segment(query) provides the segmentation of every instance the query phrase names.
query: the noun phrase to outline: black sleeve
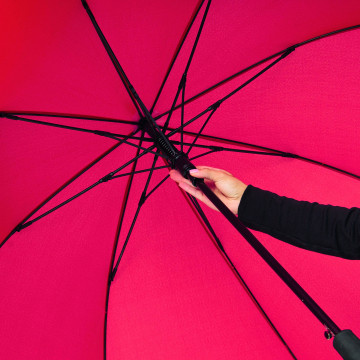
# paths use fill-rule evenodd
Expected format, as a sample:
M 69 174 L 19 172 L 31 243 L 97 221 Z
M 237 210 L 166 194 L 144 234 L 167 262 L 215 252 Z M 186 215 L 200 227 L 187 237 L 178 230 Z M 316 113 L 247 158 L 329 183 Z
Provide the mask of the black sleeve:
M 245 191 L 239 206 L 238 217 L 249 228 L 263 232 L 288 243 L 305 249 L 348 259 L 360 259 L 360 208 L 354 208 L 349 209 L 341 207 L 301 201 L 279 196 L 273 193 L 249 185 Z

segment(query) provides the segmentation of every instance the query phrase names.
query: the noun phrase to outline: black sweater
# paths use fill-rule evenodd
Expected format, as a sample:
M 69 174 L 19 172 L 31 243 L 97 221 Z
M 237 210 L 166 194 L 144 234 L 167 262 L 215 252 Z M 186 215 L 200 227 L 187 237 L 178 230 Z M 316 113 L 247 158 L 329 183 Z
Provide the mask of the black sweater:
M 249 228 L 263 232 L 288 243 L 305 249 L 348 259 L 360 259 L 360 208 L 354 208 L 349 209 L 341 207 L 301 201 L 279 196 L 273 193 L 249 185 L 244 193 L 239 207 L 238 214 L 239 219 Z

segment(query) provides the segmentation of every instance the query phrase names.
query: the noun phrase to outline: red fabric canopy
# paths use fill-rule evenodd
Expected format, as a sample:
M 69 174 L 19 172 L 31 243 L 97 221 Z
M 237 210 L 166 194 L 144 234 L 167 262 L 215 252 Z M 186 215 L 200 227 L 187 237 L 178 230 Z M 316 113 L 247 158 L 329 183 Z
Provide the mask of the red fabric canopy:
M 38 217 L 91 186 L 135 157 L 138 149 L 114 138 L 37 123 L 28 120 L 128 135 L 136 129 L 139 116 L 103 47 L 80 0 L 26 2 L 21 0 L 0 3 L 1 50 L 0 119 L 1 190 L 0 195 L 0 290 L 0 357 L 6 359 L 101 359 L 104 355 L 104 323 L 109 273 L 118 232 L 120 236 L 114 256 L 116 261 L 125 242 L 149 173 L 135 174 L 130 190 L 128 175 L 96 185 L 85 193 L 18 232 L 13 230 L 20 224 Z M 360 5 L 358 1 L 227 1 L 213 0 L 187 76 L 184 113 L 188 121 L 231 92 L 271 63 L 287 48 L 298 45 L 293 52 L 220 105 L 203 131 L 189 157 L 205 154 L 213 145 L 228 148 L 196 159 L 193 163 L 226 169 L 247 183 L 297 199 L 349 207 L 360 207 L 360 155 L 358 148 L 360 30 L 339 31 L 359 24 Z M 253 294 L 281 336 L 281 340 L 223 256 L 186 196 L 173 182 L 167 180 L 144 201 L 110 290 L 106 329 L 106 359 L 293 359 L 339 359 L 338 355 L 323 335 L 325 329 L 221 215 L 209 209 L 204 209 L 216 233 Z M 121 65 L 145 104 L 163 126 L 170 109 L 204 14 L 207 1 L 141 1 L 89 0 L 89 5 Z M 260 233 L 255 233 L 260 240 L 342 329 L 349 328 L 360 334 L 360 312 L 359 263 L 301 250 Z M 191 143 L 209 114 L 186 126 L 185 143 Z M 135 170 L 151 169 L 154 154 L 146 154 L 139 159 Z M 168 174 L 167 168 L 154 171 L 148 193 Z M 179 107 L 171 117 L 169 128 L 174 129 L 181 125 L 181 112 Z M 170 67 L 171 72 L 156 103 L 157 95 Z M 291 153 L 299 158 L 264 155 Z M 132 172 L 131 164 L 116 175 Z M 179 132 L 170 139 L 181 141 Z M 237 150 L 250 150 L 258 153 L 244 153 Z M 339 30 L 334 36 L 321 36 Z M 126 205 L 124 220 L 119 222 Z

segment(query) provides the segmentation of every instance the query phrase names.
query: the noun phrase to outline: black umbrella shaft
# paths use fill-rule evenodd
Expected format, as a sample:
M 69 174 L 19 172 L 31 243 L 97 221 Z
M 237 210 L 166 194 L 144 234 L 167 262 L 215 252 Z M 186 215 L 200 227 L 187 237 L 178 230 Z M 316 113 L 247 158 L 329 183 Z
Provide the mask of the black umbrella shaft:
M 322 324 L 330 330 L 334 335 L 338 334 L 341 330 L 332 320 L 309 295 L 296 281 L 269 252 L 246 227 L 242 223 L 222 202 L 202 180 L 197 185 L 209 199 L 228 220 L 254 249 L 266 262 L 296 295 L 309 309 L 319 320 Z

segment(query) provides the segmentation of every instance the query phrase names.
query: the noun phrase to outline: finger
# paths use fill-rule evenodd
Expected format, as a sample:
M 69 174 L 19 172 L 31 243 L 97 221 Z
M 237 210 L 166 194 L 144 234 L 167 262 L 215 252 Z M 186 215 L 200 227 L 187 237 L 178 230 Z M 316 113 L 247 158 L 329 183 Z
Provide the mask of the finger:
M 189 194 L 201 201 L 208 206 L 215 210 L 217 210 L 217 209 L 211 202 L 202 192 L 202 191 L 186 183 L 182 182 L 180 183 L 179 184 L 180 189 L 181 188 Z
M 169 174 L 172 180 L 176 181 L 177 183 L 184 182 L 190 185 L 191 185 L 191 181 L 183 177 L 179 171 L 175 170 L 170 170 Z
M 196 168 L 201 170 L 203 169 L 207 169 L 220 171 L 225 173 L 231 176 L 233 175 L 229 172 L 225 170 L 217 168 L 206 166 L 197 166 Z
M 201 169 L 199 168 L 190 170 L 190 175 L 197 178 L 202 178 L 214 181 L 215 182 L 226 179 L 227 177 L 231 177 L 232 176 L 228 173 L 222 170 L 214 168 L 205 167 Z
M 194 187 L 184 182 L 180 182 L 179 185 L 180 189 L 181 188 L 188 193 L 193 196 L 200 200 L 202 200 L 203 195 L 204 196 L 202 192 Z

